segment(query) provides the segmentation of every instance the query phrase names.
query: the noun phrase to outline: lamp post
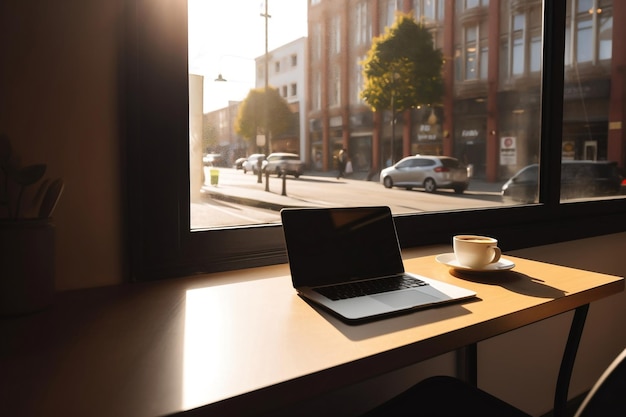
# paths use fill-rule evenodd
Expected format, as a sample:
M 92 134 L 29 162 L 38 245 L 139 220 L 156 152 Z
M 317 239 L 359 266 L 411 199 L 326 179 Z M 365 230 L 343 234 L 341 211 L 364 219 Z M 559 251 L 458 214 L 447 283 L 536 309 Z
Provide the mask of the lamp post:
M 265 0 L 264 5 L 264 12 L 259 15 L 265 19 L 265 40 L 264 63 L 264 98 L 265 102 L 264 115 L 264 125 L 265 143 L 266 155 L 269 155 L 270 151 L 270 140 L 271 140 L 269 132 L 269 99 L 268 95 L 269 79 L 269 64 L 268 41 L 268 24 L 270 16 L 268 12 L 268 6 L 269 0 Z M 269 178 L 267 175 L 266 178 L 265 191 L 269 191 Z M 261 171 L 259 168 L 259 173 L 258 182 L 261 183 Z
M 392 128 L 390 144 L 390 161 L 392 166 L 395 162 L 394 153 L 394 145 L 396 125 L 396 104 L 395 100 L 396 90 L 396 83 L 400 76 L 395 70 L 392 74 L 391 91 L 391 120 Z

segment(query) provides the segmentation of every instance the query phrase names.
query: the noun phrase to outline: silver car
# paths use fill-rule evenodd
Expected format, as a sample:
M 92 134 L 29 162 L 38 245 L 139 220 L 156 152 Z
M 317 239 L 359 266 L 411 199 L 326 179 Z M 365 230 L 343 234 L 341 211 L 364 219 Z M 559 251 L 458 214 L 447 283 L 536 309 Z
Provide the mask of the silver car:
M 242 167 L 244 174 L 250 171 L 257 175 L 258 172 L 259 165 L 259 160 L 264 161 L 265 159 L 265 154 L 252 154 L 243 162 Z
M 299 155 L 291 153 L 278 152 L 268 155 L 267 160 L 263 161 L 263 172 L 266 172 L 280 176 L 284 173 L 288 175 L 292 175 L 297 178 L 304 173 L 304 162 L 300 160 Z
M 455 158 L 443 156 L 433 156 L 417 155 L 404 158 L 394 165 L 382 170 L 380 176 L 380 181 L 386 188 L 397 187 L 402 187 L 410 190 L 415 187 L 423 187 L 426 192 L 433 193 L 439 188 L 451 188 L 457 193 L 463 193 L 468 187 L 469 183 L 469 179 L 467 167 L 462 164 Z

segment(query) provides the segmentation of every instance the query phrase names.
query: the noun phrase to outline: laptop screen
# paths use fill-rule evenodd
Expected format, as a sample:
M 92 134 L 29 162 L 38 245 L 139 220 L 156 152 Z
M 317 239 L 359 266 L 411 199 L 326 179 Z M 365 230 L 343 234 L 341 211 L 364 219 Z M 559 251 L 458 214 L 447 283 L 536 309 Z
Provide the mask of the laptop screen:
M 405 272 L 392 216 L 389 207 L 283 209 L 281 214 L 290 268 L 294 287 L 327 285 L 352 280 L 392 275 Z

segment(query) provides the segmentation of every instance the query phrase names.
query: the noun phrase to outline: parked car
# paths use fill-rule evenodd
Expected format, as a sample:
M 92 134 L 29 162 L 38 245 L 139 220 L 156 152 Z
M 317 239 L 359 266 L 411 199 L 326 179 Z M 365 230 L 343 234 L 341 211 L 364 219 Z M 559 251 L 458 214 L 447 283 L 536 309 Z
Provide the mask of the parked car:
M 251 154 L 242 165 L 242 169 L 245 175 L 249 170 L 255 174 L 258 174 L 258 162 L 260 158 L 261 162 L 265 160 L 265 154 Z
M 277 152 L 279 153 L 273 153 L 268 156 L 266 161 L 263 161 L 263 172 L 267 172 L 271 174 L 276 174 L 280 177 L 282 173 L 295 176 L 297 179 L 304 171 L 304 162 L 300 160 L 299 155 L 291 153 Z
M 236 170 L 244 169 L 243 168 L 243 163 L 248 159 L 243 157 L 241 158 L 237 158 L 234 163 L 234 166 Z
M 457 193 L 463 193 L 468 187 L 469 183 L 468 168 L 455 158 L 444 156 L 435 156 L 417 155 L 404 158 L 392 166 L 382 170 L 380 176 L 380 181 L 386 188 L 399 187 L 405 188 L 409 190 L 415 187 L 423 187 L 426 192 L 434 193 L 438 188 L 448 188 L 452 189 Z
M 561 167 L 561 200 L 569 199 L 615 195 L 620 193 L 621 184 L 623 179 L 619 173 L 616 162 L 604 161 L 563 161 Z M 538 201 L 538 188 L 539 166 L 534 163 L 523 168 L 510 178 L 502 187 L 502 197 L 505 202 L 513 202 L 532 203 Z
M 208 153 L 203 156 L 203 164 L 206 166 L 219 166 L 222 161 L 222 155 L 218 153 Z

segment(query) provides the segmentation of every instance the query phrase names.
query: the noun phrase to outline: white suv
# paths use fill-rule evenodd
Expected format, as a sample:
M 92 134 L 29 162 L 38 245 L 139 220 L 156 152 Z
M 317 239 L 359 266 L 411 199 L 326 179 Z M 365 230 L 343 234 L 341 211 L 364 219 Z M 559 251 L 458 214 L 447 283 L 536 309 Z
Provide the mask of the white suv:
M 443 156 L 433 156 L 417 155 L 404 158 L 392 166 L 382 170 L 380 176 L 380 181 L 386 188 L 397 187 L 402 187 L 410 190 L 415 187 L 423 187 L 426 192 L 434 193 L 438 188 L 451 188 L 457 193 L 462 193 L 468 188 L 469 180 L 467 167 L 463 165 L 455 158 Z
M 263 172 L 267 172 L 271 174 L 276 173 L 279 177 L 283 173 L 288 175 L 292 175 L 297 178 L 304 173 L 304 162 L 300 160 L 299 155 L 291 153 L 277 152 L 279 153 L 271 153 L 263 163 Z

